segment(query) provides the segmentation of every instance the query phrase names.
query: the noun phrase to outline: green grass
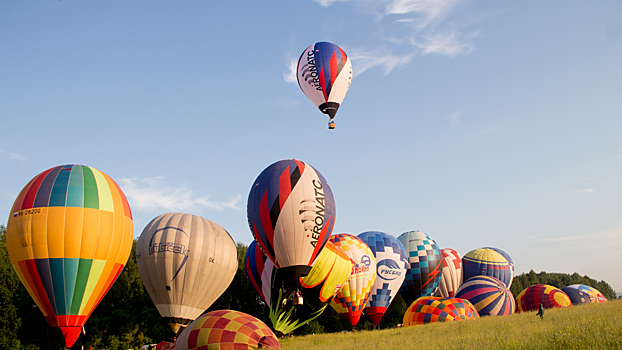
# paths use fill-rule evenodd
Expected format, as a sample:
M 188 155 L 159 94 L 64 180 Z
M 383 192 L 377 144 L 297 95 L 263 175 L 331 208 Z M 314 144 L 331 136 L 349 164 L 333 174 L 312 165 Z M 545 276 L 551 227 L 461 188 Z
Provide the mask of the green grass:
M 358 350 L 375 349 L 467 349 L 471 350 L 480 349 L 490 350 L 501 349 L 622 349 L 622 299 L 599 304 L 590 304 L 561 309 L 550 309 L 545 311 L 545 317 L 542 321 L 534 312 L 495 317 L 486 317 L 475 320 L 431 324 L 405 328 L 345 333 L 311 335 L 280 339 L 283 349 L 341 349 L 354 349 Z

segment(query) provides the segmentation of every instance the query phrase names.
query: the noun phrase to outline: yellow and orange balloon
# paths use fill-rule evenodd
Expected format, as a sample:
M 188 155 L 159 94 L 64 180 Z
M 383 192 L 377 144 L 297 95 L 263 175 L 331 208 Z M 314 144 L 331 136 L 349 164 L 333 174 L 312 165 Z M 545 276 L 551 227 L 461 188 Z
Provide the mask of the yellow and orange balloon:
M 47 170 L 36 176 L 22 189 L 13 206 L 7 226 L 7 247 L 10 259 L 22 282 L 44 315 L 49 325 L 53 327 L 60 327 L 68 347 L 72 346 L 79 336 L 83 325 L 123 270 L 131 251 L 133 236 L 133 222 L 130 208 L 125 196 L 119 187 L 110 177 L 96 169 L 80 165 L 62 165 Z

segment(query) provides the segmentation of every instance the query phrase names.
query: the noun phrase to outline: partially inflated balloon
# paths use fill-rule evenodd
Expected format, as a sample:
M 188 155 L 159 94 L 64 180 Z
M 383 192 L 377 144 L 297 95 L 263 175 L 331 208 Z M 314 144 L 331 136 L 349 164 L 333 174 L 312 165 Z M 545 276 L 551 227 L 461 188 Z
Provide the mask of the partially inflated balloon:
M 495 250 L 488 248 L 483 248 L 470 251 L 462 258 L 463 268 L 463 281 L 475 276 L 490 276 L 499 279 L 509 287 L 511 285 L 513 277 L 512 271 L 506 258 Z
M 441 253 L 439 247 L 433 239 L 425 233 L 418 231 L 410 231 L 402 234 L 398 238 L 405 248 L 408 255 L 409 264 L 404 282 L 401 287 L 399 292 L 407 304 L 411 304 L 418 298 L 422 296 L 431 296 L 435 294 L 442 276 L 442 270 Z
M 237 270 L 238 264 L 236 244 L 226 230 L 215 223 L 196 215 L 177 213 L 167 213 L 154 218 L 144 229 L 139 238 L 136 253 L 138 269 L 146 289 L 162 317 L 166 318 L 173 331 L 177 332 L 180 326 L 185 326 L 204 312 L 229 286 Z
M 107 175 L 92 167 L 77 165 L 65 165 L 52 168 L 38 175 L 27 184 L 18 196 L 13 206 L 7 227 L 7 247 L 10 259 L 22 282 L 44 315 L 49 325 L 53 327 L 60 327 L 68 347 L 72 346 L 79 336 L 83 325 L 122 271 L 131 251 L 133 234 L 133 222 L 129 205 L 119 186 Z
M 350 321 L 353 327 L 358 323 L 363 309 L 367 302 L 376 279 L 376 265 L 373 253 L 367 244 L 358 237 L 348 234 L 341 233 L 330 237 L 330 241 L 338 248 L 342 250 L 351 260 L 354 264 L 351 271 L 350 278 L 343 286 L 337 295 L 331 302 L 331 307 L 341 315 L 345 319 Z
M 591 296 L 591 302 L 603 302 L 607 301 L 607 299 L 601 292 L 594 288 L 587 285 L 579 284 L 576 284 L 572 285 L 566 287 L 568 288 L 574 288 L 587 293 Z
M 266 348 L 271 349 L 281 349 L 280 343 L 274 333 L 263 322 L 252 316 L 241 312 L 230 310 L 217 310 L 205 314 L 189 325 L 180 335 L 176 341 L 173 349 L 178 350 L 225 350 Z
M 351 84 L 352 76 L 352 68 L 350 59 L 340 47 L 334 44 L 327 42 L 318 42 L 305 49 L 298 62 L 297 69 L 297 78 L 299 85 L 303 92 L 321 111 L 329 116 L 331 121 L 330 128 L 334 128 L 332 121 Z
M 540 302 L 544 308 L 560 308 L 573 306 L 569 297 L 561 290 L 553 286 L 542 284 L 538 284 L 529 287 L 522 291 L 516 298 L 516 312 L 521 312 L 538 310 Z
M 592 302 L 592 296 L 586 292 L 580 290 L 575 288 L 569 287 L 564 287 L 560 289 L 570 298 L 570 299 L 573 305 L 573 306 Z
M 442 271 L 442 276 L 437 290 L 435 295 L 443 298 L 454 297 L 456 292 L 462 283 L 463 282 L 462 269 L 462 260 L 459 254 L 455 249 L 446 248 L 441 250 L 443 268 Z
M 493 316 L 509 315 L 515 312 L 515 299 L 511 292 L 505 285 L 505 284 L 496 278 L 488 276 L 476 276 L 466 280 L 457 291 L 456 298 L 468 299 L 476 308 L 480 316 L 484 316 L 488 315 Z
M 256 291 L 269 308 L 270 304 L 272 283 L 275 277 L 277 270 L 271 260 L 266 257 L 254 239 L 247 249 L 245 257 L 245 270 L 250 281 Z
M 474 306 L 467 299 L 453 298 L 444 298 L 428 296 L 424 296 L 419 298 L 409 306 L 405 314 L 403 320 L 403 326 L 406 327 L 438 322 L 459 321 L 479 318 L 479 315 Z
M 406 275 L 406 265 L 408 264 L 406 252 L 402 244 L 394 237 L 385 233 L 376 231 L 362 232 L 359 237 L 369 246 L 373 253 L 376 261 L 376 280 L 365 308 L 365 313 L 371 318 L 373 323 L 377 326 L 403 282 Z
M 251 232 L 263 251 L 281 272 L 291 288 L 299 288 L 299 278 L 309 273 L 312 264 L 326 243 L 332 231 L 335 219 L 335 205 L 332 192 L 324 177 L 315 169 L 302 161 L 291 159 L 278 161 L 262 171 L 253 184 L 248 198 L 247 215 Z

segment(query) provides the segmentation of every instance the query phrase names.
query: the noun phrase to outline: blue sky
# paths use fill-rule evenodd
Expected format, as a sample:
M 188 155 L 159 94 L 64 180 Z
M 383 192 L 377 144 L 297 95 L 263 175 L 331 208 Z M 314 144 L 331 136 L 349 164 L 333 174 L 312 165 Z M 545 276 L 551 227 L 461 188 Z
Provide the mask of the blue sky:
M 335 196 L 337 215 L 334 233 L 378 230 L 397 236 L 408 230 L 424 230 L 442 247 L 451 247 L 463 254 L 486 245 L 505 249 L 514 259 L 517 272 L 539 271 L 587 274 L 622 291 L 622 141 L 622 3 L 616 1 L 588 2 L 387 0 L 234 2 L 230 1 L 126 1 L 84 2 L 62 1 L 0 2 L 0 211 L 7 218 L 16 195 L 33 176 L 53 166 L 72 163 L 88 165 L 107 173 L 121 185 L 133 209 L 136 238 L 151 219 L 170 210 L 196 214 L 221 224 L 237 240 L 248 244 L 253 240 L 246 221 L 246 197 L 255 178 L 265 167 L 282 158 L 296 158 L 315 166 L 329 182 Z M 352 59 L 354 79 L 337 115 L 335 130 L 327 130 L 327 120 L 301 92 L 291 70 L 304 48 L 317 41 L 329 41 L 341 46 Z

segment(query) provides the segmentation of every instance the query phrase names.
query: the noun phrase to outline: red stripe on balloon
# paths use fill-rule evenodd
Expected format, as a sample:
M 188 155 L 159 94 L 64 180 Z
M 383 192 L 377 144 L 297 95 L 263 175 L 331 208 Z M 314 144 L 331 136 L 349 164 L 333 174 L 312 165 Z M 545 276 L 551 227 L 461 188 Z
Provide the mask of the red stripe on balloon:
M 271 249 L 268 249 L 268 248 L 263 241 L 264 240 L 258 239 L 260 240 L 256 240 L 262 249 L 264 254 L 273 262 L 277 269 L 279 267 L 275 260 L 276 260 Z M 254 223 L 253 222 L 253 227 L 254 237 L 258 237 L 257 229 L 256 228 Z
M 302 175 L 305 169 L 305 163 L 302 162 L 294 159 L 294 160 L 296 163 L 299 169 L 300 175 L 302 178 Z
M 331 85 L 331 89 L 334 84 L 337 76 L 338 70 L 337 64 L 338 65 L 337 59 L 336 52 L 331 56 L 330 61 L 330 65 L 331 79 L 330 83 Z
M 320 86 L 321 86 L 325 101 L 328 101 L 327 94 L 327 88 L 325 84 L 324 69 L 322 66 L 320 73 L 319 74 Z
M 30 209 L 33 208 L 34 202 L 39 188 L 41 184 L 45 178 L 51 171 L 56 168 L 52 168 L 45 171 L 36 177 L 32 185 L 28 190 L 21 207 L 18 210 Z
M 268 202 L 268 190 L 267 188 L 261 200 L 258 208 L 260 216 L 262 227 L 266 236 L 267 244 L 272 246 L 273 242 L 274 233 L 270 215 L 270 210 Z M 260 239 L 259 241 L 260 245 L 262 243 Z M 261 247 L 264 247 L 263 243 Z M 264 250 L 264 252 L 268 250 Z
M 284 170 L 279 177 L 279 201 L 280 209 L 282 209 L 286 201 L 291 193 L 291 180 L 290 175 L 291 175 L 289 165 Z
M 22 271 L 26 281 L 35 295 L 34 297 L 38 300 L 45 310 L 45 313 L 50 317 L 54 318 L 54 323 L 56 322 L 55 319 L 56 313 L 53 308 L 50 302 L 44 286 L 42 282 L 34 259 L 27 260 L 18 262 L 19 267 Z M 54 327 L 56 326 L 50 323 L 50 326 Z

